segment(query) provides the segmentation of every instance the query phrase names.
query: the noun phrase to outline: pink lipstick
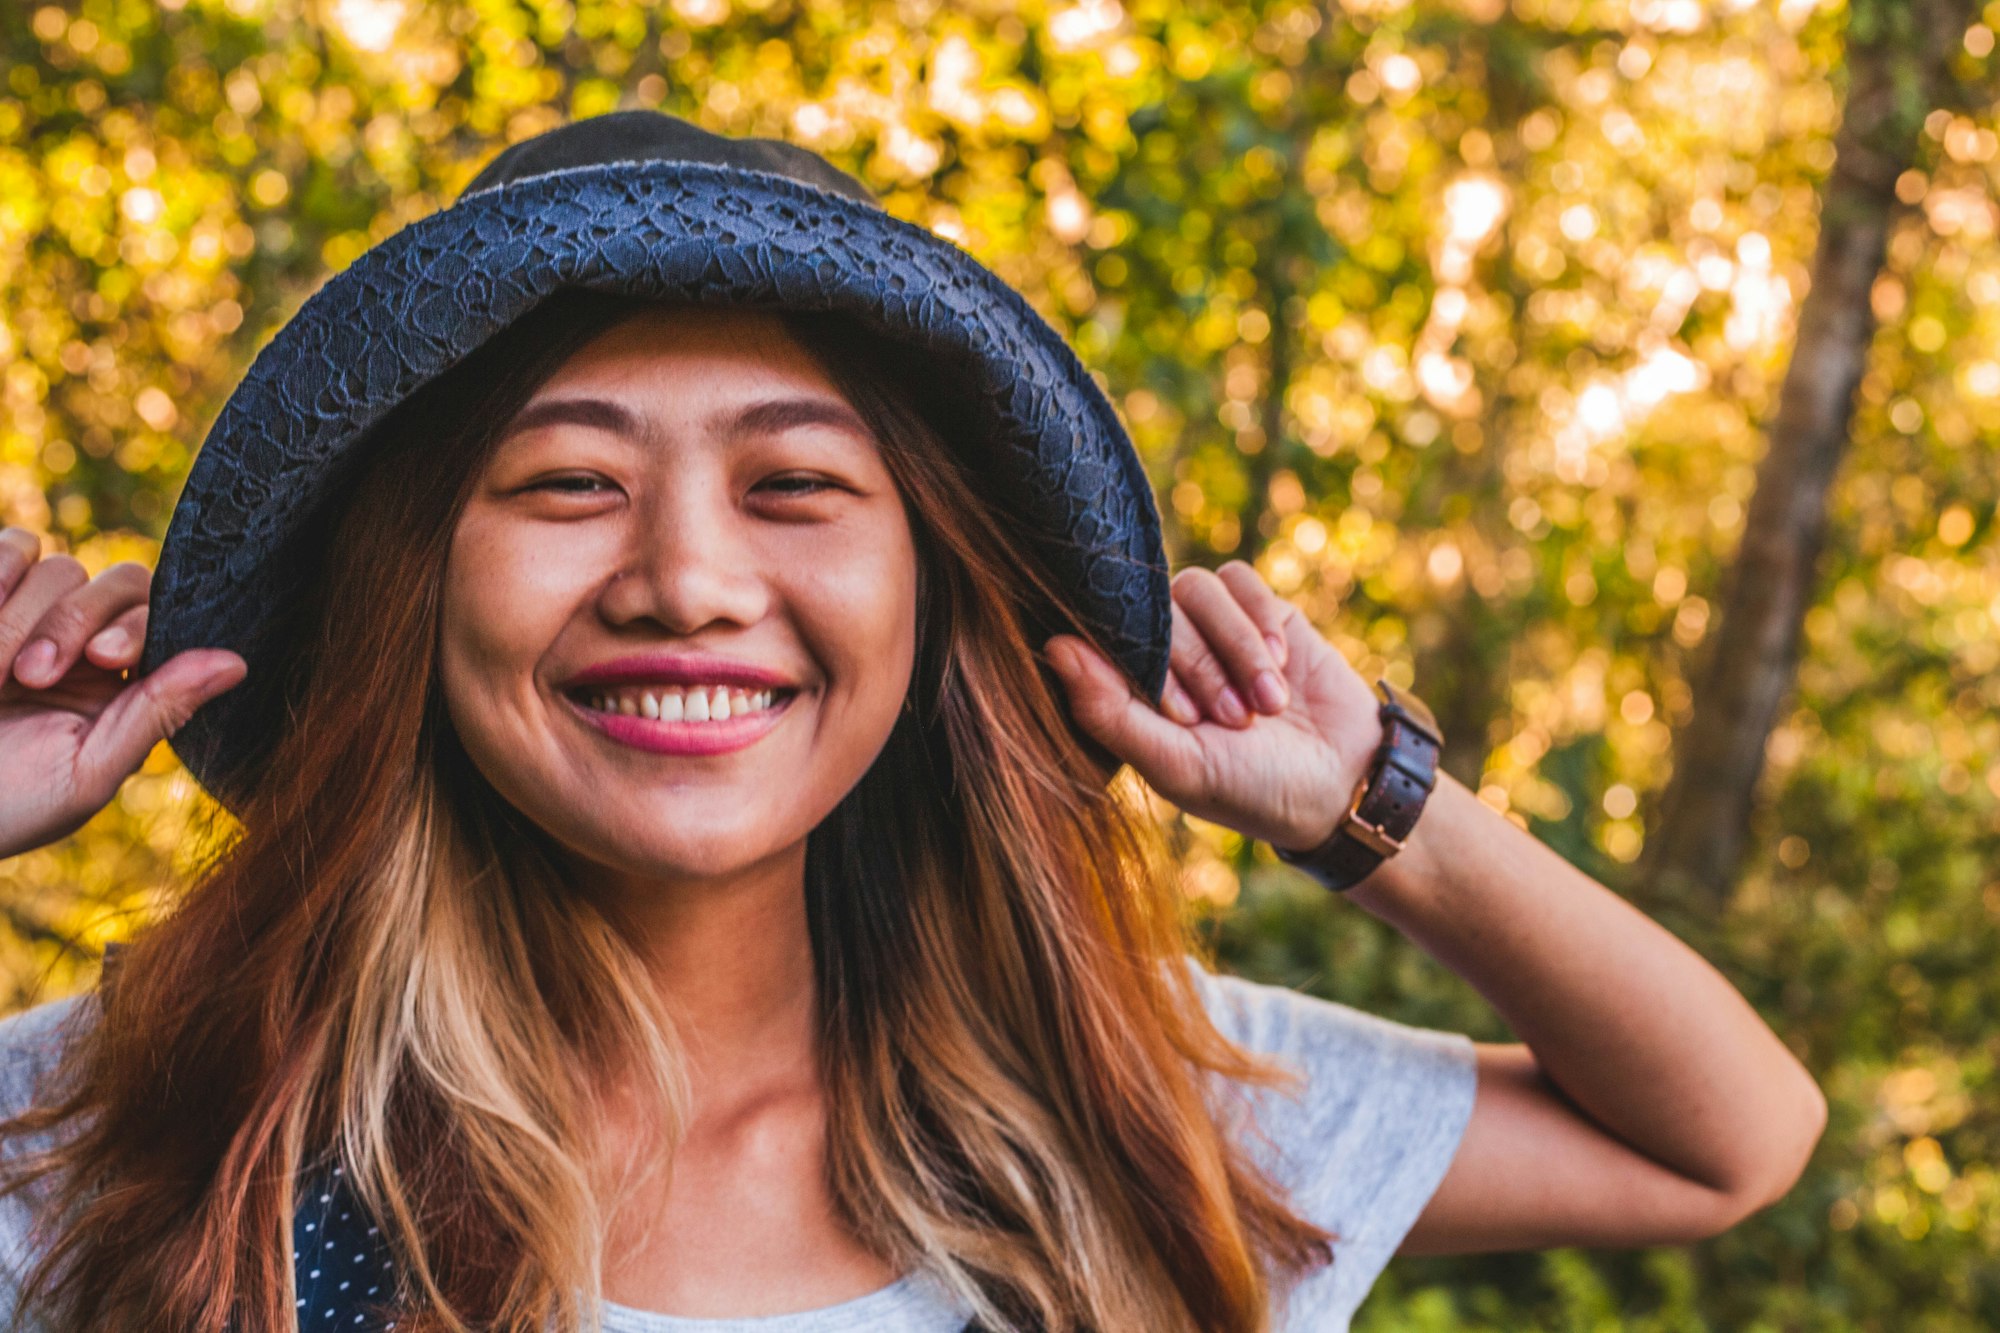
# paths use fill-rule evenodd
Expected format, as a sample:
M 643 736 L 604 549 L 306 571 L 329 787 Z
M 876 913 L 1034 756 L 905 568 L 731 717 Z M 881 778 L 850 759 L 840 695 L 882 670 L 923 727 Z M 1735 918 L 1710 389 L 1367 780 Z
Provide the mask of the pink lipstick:
M 683 755 L 710 755 L 726 753 L 748 746 L 772 730 L 785 713 L 795 693 L 777 694 L 770 706 L 742 715 L 720 720 L 698 721 L 669 721 L 590 708 L 565 694 L 565 703 L 588 724 L 616 741 L 655 753 Z
M 624 685 L 727 685 L 748 690 L 768 688 L 789 691 L 796 689 L 796 681 L 771 669 L 706 652 L 649 652 L 623 656 L 590 666 L 560 684 L 563 690 L 573 691 L 588 687 L 613 688 Z
M 594 664 L 561 683 L 560 690 L 569 706 L 591 726 L 620 743 L 661 754 L 708 755 L 727 753 L 748 746 L 773 728 L 800 690 L 793 678 L 778 671 L 707 651 L 653 651 L 626 655 Z M 769 705 L 724 718 L 710 718 L 709 691 L 724 686 L 728 695 L 769 693 Z M 627 712 L 610 706 L 610 696 L 646 688 L 641 712 Z M 715 693 L 717 703 L 726 696 Z

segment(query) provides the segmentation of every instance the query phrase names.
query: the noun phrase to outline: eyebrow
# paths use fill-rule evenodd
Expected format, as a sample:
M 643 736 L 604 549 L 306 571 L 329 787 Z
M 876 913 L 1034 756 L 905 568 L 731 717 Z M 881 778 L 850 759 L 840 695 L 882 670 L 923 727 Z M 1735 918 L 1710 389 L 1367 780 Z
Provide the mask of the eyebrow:
M 750 434 L 774 434 L 803 426 L 822 425 L 849 432 L 873 444 L 874 432 L 855 411 L 843 403 L 825 398 L 796 396 L 762 400 L 711 416 L 707 426 L 727 440 Z M 509 423 L 502 438 L 548 425 L 571 424 L 592 428 L 642 441 L 650 434 L 641 419 L 617 403 L 595 398 L 556 398 L 534 401 L 519 411 Z

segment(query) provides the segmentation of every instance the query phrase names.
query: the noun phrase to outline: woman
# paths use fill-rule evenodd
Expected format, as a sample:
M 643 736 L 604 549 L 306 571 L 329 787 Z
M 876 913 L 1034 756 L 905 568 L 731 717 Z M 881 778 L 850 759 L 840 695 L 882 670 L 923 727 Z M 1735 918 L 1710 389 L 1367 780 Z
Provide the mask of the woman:
M 729 264 L 743 235 L 810 204 L 801 234 L 863 235 L 871 218 L 818 187 L 683 165 L 737 162 L 738 145 L 637 113 L 542 135 L 573 155 L 554 169 L 525 152 L 456 242 L 567 232 L 614 256 L 622 229 L 563 214 L 572 198 L 671 200 L 685 235 L 707 238 L 675 291 L 654 270 L 585 292 L 559 257 L 494 328 L 403 304 L 404 375 L 278 338 L 217 422 L 175 515 L 158 577 L 124 564 L 91 579 L 14 528 L 0 535 L 0 854 L 73 831 L 164 736 L 243 825 L 182 905 L 120 952 L 96 992 L 0 1024 L 19 1182 L 6 1227 L 27 1303 L 49 1328 L 604 1328 L 624 1330 L 1337 1330 L 1391 1253 L 1678 1241 L 1719 1232 L 1790 1188 L 1825 1114 L 1814 1083 L 1738 995 L 1695 954 L 1451 782 L 1402 795 L 1402 843 L 1356 854 L 1350 801 L 1391 789 L 1414 703 L 1390 708 L 1245 564 L 1154 580 L 1121 560 L 1158 544 L 1134 468 L 1084 466 L 1108 437 L 1084 376 L 1019 309 L 908 298 L 921 267 L 869 269 L 866 306 L 784 295 L 827 251 Z M 1143 814 L 1106 782 L 1121 761 L 1183 808 L 1289 850 L 1334 884 L 1344 857 L 1367 872 L 1346 891 L 1475 984 L 1526 1042 L 1480 1046 L 1191 966 L 1184 920 Z M 466 280 L 466 268 L 387 256 L 363 274 L 428 291 Z M 316 348 L 341 347 L 338 295 L 320 295 Z M 259 419 L 286 382 L 316 405 Z M 951 339 L 1001 320 L 987 352 Z

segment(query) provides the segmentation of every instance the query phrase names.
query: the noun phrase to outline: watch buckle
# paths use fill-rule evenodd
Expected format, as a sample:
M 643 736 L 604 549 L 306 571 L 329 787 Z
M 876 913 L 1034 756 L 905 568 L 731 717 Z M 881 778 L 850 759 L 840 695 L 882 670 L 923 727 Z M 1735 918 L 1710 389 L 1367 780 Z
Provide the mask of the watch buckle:
M 1382 857 L 1391 857 L 1402 850 L 1404 842 L 1392 836 L 1382 828 L 1368 822 L 1360 817 L 1359 808 L 1371 785 L 1365 781 L 1358 785 L 1339 828 Z

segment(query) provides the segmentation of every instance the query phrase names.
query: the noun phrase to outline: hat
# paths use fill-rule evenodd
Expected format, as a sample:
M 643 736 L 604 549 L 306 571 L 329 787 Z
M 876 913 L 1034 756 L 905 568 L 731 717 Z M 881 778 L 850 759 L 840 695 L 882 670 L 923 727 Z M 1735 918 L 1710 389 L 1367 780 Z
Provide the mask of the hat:
M 289 648 L 261 632 L 302 587 L 290 540 L 344 480 L 343 457 L 390 410 L 559 289 L 573 287 L 711 304 L 839 312 L 918 354 L 963 426 L 950 440 L 1118 663 L 1156 703 L 1166 680 L 1171 625 L 1169 583 L 1157 504 L 1142 461 L 1108 400 L 1064 340 L 1014 289 L 955 244 L 887 213 L 866 187 L 808 150 L 773 139 L 720 137 L 660 111 L 630 110 L 577 121 L 506 148 L 450 204 L 373 247 L 317 290 L 259 353 L 208 432 L 172 514 L 153 579 L 140 675 L 190 647 L 224 647 L 246 657 L 251 681 L 276 670 Z M 253 788 L 286 716 L 274 693 L 235 689 L 207 701 L 170 741 L 193 775 L 223 803 Z

